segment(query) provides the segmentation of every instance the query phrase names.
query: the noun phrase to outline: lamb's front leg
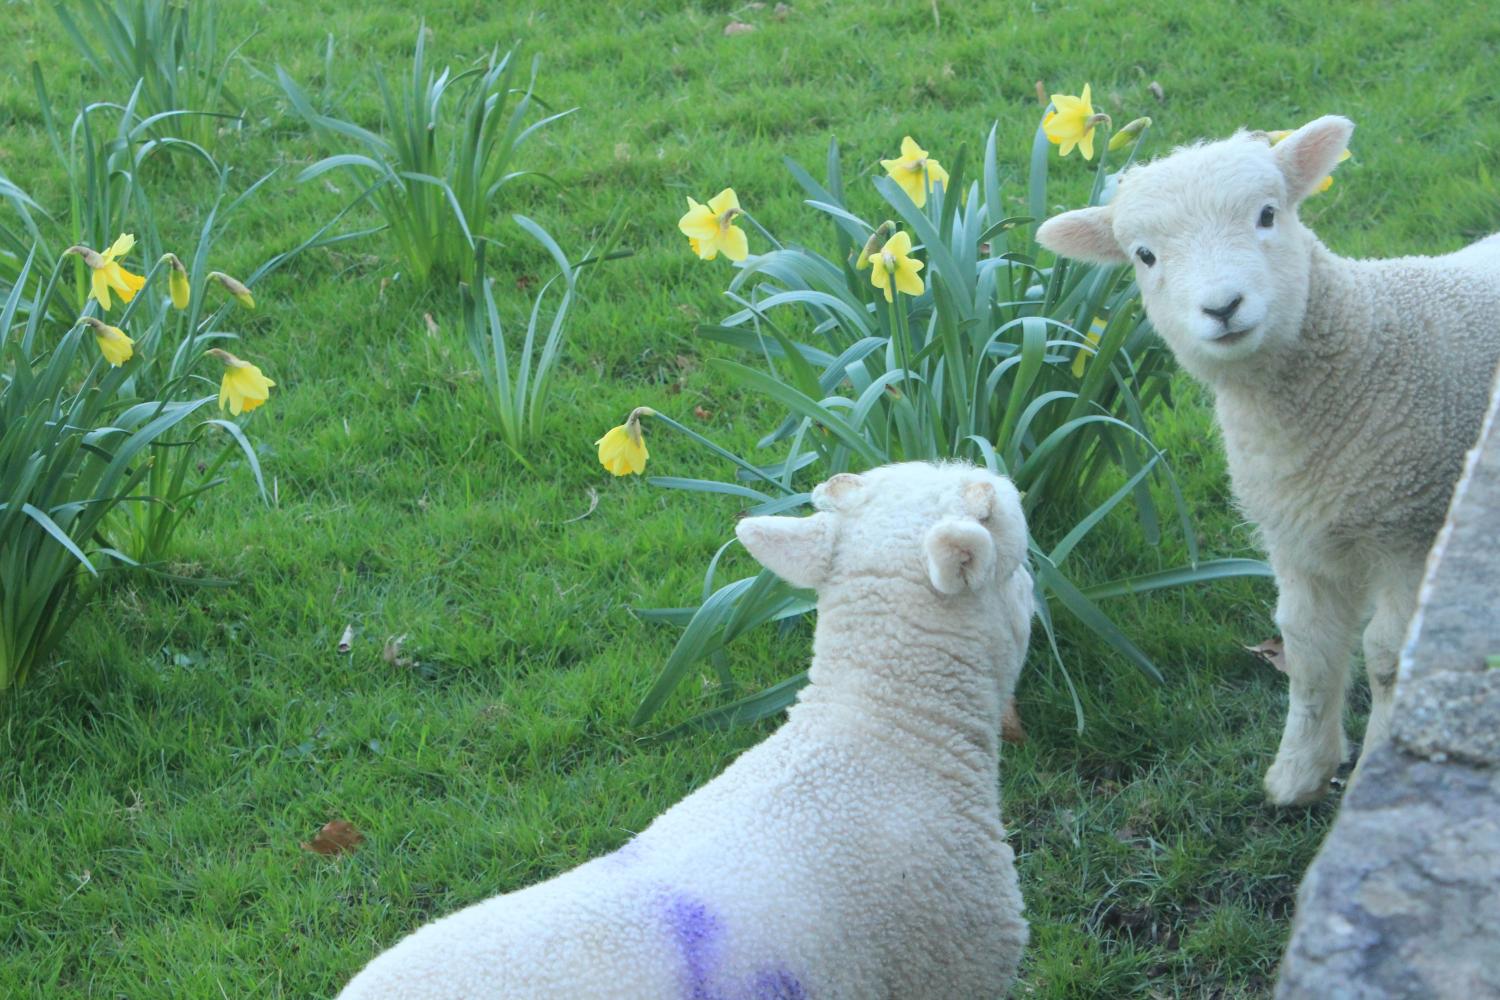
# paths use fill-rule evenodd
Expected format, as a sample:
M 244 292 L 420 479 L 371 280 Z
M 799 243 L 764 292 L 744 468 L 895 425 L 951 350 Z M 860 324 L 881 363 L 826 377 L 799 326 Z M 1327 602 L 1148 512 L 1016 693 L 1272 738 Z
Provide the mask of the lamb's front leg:
M 1411 618 L 1415 610 L 1426 558 L 1419 556 L 1383 569 L 1374 582 L 1374 615 L 1364 633 L 1363 640 L 1366 672 L 1371 692 L 1371 708 L 1364 735 L 1361 760 L 1365 750 L 1383 741 L 1388 734 L 1395 688 L 1399 653 Z
M 1269 799 L 1276 805 L 1305 804 L 1322 796 L 1346 753 L 1342 716 L 1351 657 L 1362 608 L 1360 596 L 1349 580 L 1287 567 L 1272 554 L 1279 592 L 1276 618 L 1282 633 L 1289 684 L 1288 712 L 1278 753 L 1264 780 Z

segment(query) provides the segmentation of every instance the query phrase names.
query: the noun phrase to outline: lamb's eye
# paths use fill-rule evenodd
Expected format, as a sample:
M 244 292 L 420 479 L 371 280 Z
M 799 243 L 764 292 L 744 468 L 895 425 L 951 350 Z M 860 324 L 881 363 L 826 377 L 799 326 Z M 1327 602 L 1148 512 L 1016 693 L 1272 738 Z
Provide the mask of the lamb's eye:
M 1139 247 L 1136 251 L 1136 256 L 1145 266 L 1149 267 L 1153 266 L 1156 261 L 1155 255 L 1148 249 L 1144 247 Z
M 1258 224 L 1259 228 L 1272 228 L 1275 218 L 1275 211 L 1274 207 L 1268 205 L 1262 209 L 1258 219 Z

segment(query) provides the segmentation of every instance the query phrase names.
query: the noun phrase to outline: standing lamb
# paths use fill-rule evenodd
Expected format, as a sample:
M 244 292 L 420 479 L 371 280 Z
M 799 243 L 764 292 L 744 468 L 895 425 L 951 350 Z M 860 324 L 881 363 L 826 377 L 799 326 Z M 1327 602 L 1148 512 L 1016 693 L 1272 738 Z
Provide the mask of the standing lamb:
M 1354 124 L 1328 115 L 1309 123 L 1273 147 L 1264 133 L 1242 132 L 1224 141 L 1194 145 L 1124 174 L 1111 204 L 1061 214 L 1039 227 L 1038 240 L 1060 255 L 1107 264 L 1132 260 L 1147 314 L 1183 366 L 1213 390 L 1236 497 L 1260 531 L 1280 590 L 1277 612 L 1290 682 L 1289 709 L 1277 757 L 1265 777 L 1269 800 L 1280 805 L 1317 800 L 1346 754 L 1342 717 L 1349 664 L 1358 626 L 1370 615 L 1362 642 L 1373 701 L 1364 741 L 1371 745 L 1387 735 L 1400 642 L 1414 607 L 1427 551 L 1441 525 L 1466 452 L 1477 435 L 1500 354 L 1500 235 L 1445 256 L 1356 261 L 1335 256 L 1298 220 L 1297 207 L 1329 175 L 1347 146 Z
M 541 884 L 483 902 L 426 926 L 374 960 L 341 994 L 344 999 L 617 998 L 624 1000 L 992 999 L 1007 991 L 1027 936 L 1012 858 L 999 817 L 998 731 L 1028 643 L 1033 605 L 1023 515 L 1012 483 L 971 466 L 911 463 L 834 477 L 814 490 L 812 517 L 752 517 L 739 522 L 737 536 L 761 563 L 796 586 L 815 588 L 820 603 L 808 684 L 778 731 L 615 852 Z

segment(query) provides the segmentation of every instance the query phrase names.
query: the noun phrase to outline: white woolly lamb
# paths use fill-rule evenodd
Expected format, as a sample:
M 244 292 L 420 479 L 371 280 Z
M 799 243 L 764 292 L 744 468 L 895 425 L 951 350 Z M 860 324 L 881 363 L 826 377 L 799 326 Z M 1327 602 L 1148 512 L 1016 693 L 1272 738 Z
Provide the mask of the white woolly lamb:
M 1033 590 L 1025 567 L 1026 531 L 1017 493 L 1009 481 L 969 466 L 913 463 L 836 476 L 816 489 L 812 517 L 752 517 L 739 522 L 738 536 L 755 558 L 790 582 L 817 590 L 819 607 L 809 682 L 779 730 L 615 852 L 541 884 L 482 902 L 424 927 L 375 959 L 340 995 L 346 999 L 591 998 L 713 1000 L 994 999 L 1011 983 L 1027 934 L 1013 861 L 999 818 L 998 739 L 1002 708 L 1013 689 L 1029 636 Z
M 1355 261 L 1333 255 L 1297 217 L 1298 206 L 1335 167 L 1354 129 L 1346 118 L 1326 115 L 1272 146 L 1264 133 L 1242 132 L 1227 140 L 1191 146 L 1125 174 L 1110 205 L 1060 214 L 1039 228 L 1038 240 L 1061 255 L 1110 264 L 1132 260 L 1148 316 L 1185 368 L 1213 389 L 1236 497 L 1259 529 L 1280 589 L 1277 612 L 1290 680 L 1289 709 L 1279 751 L 1266 777 L 1268 796 L 1280 805 L 1319 798 L 1346 753 L 1341 715 L 1356 629 L 1372 613 L 1362 643 L 1373 701 L 1364 741 L 1371 746 L 1388 732 L 1399 645 L 1412 613 L 1427 551 L 1445 517 L 1450 495 L 1481 422 L 1500 352 L 1500 237 L 1494 236 L 1447 256 Z

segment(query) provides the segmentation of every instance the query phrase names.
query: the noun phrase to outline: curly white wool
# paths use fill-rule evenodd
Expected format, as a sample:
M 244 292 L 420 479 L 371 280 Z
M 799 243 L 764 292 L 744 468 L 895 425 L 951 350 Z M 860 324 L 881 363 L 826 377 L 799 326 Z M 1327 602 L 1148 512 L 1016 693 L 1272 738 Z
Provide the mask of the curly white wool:
M 1236 498 L 1258 528 L 1276 575 L 1290 689 L 1289 710 L 1278 754 L 1266 777 L 1268 795 L 1275 804 L 1303 803 L 1321 796 L 1346 753 L 1342 720 L 1349 661 L 1359 625 L 1368 618 L 1363 645 L 1373 699 L 1365 743 L 1385 737 L 1392 705 L 1398 650 L 1414 604 L 1427 550 L 1441 524 L 1466 451 L 1477 435 L 1500 354 L 1500 234 L 1445 256 L 1353 261 L 1333 255 L 1297 217 L 1298 206 L 1335 167 L 1353 132 L 1350 120 L 1325 115 L 1272 147 L 1263 133 L 1242 132 L 1227 140 L 1190 146 L 1125 174 L 1110 205 L 1064 213 L 1040 226 L 1037 239 L 1059 254 L 1099 262 L 1133 262 L 1148 315 L 1184 367 L 1213 389 Z
M 1027 529 L 1011 482 L 970 466 L 912 464 L 835 477 L 815 490 L 812 517 L 753 517 L 739 522 L 738 535 L 755 558 L 795 585 L 815 588 L 820 602 L 809 682 L 778 731 L 617 851 L 549 881 L 477 904 L 422 928 L 373 961 L 340 995 L 346 1000 L 581 997 L 628 1000 L 989 999 L 1006 993 L 1028 936 L 1012 858 L 999 817 L 998 738 L 1002 708 L 1013 689 L 1029 637 L 1033 587 L 1024 567 Z

